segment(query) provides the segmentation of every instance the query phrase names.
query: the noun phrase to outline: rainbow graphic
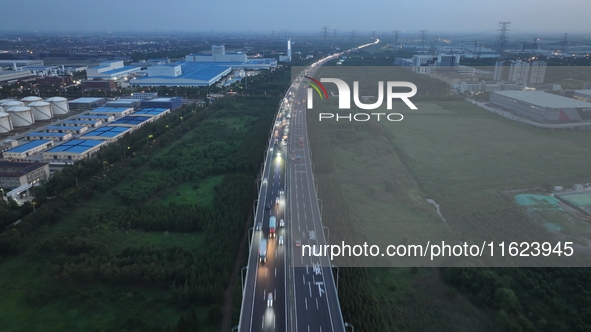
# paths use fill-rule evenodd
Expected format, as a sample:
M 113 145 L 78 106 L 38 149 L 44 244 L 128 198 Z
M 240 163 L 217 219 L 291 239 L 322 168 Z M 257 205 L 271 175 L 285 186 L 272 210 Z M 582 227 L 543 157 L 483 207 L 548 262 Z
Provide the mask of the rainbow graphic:
M 317 92 L 321 99 L 327 99 L 328 101 L 328 94 L 325 88 L 321 82 L 313 78 L 307 76 L 303 76 L 306 78 L 310 80 L 312 82 L 306 82 L 309 86 L 313 88 Z

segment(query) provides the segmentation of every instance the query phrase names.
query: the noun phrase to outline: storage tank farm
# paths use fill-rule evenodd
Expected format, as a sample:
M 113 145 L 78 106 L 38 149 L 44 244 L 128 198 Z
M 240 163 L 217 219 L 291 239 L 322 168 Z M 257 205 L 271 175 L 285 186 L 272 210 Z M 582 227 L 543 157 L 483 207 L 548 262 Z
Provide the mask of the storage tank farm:
M 28 96 L 21 99 L 21 102 L 23 102 L 25 106 L 29 106 L 29 104 L 40 101 L 42 101 L 42 98 L 35 96 Z
M 50 103 L 49 103 L 45 101 L 36 101 L 28 104 L 28 106 L 32 111 L 33 116 L 35 120 L 35 121 L 48 120 L 52 118 L 53 114 L 50 107 Z
M 52 97 L 45 100 L 49 103 L 50 103 L 50 106 L 52 113 L 54 116 L 60 114 L 65 114 L 69 113 L 69 108 L 68 101 L 66 98 L 60 97 Z
M 0 133 L 7 133 L 13 130 L 12 119 L 11 121 L 10 114 L 9 114 L 5 112 L 4 111 L 3 107 L 0 107 Z
M 35 123 L 35 121 L 30 107 L 19 105 L 17 106 L 13 106 L 6 109 L 12 121 L 13 127 L 22 127 L 29 126 Z M 2 106 L 5 107 L 7 106 Z

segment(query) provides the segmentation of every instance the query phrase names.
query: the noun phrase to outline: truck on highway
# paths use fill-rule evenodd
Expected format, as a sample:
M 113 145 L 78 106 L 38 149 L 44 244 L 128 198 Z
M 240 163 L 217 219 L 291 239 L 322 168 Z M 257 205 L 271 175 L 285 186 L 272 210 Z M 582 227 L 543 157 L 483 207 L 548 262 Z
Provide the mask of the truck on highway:
M 276 229 L 276 218 L 275 216 L 271 216 L 269 220 L 269 236 L 271 237 L 275 237 L 276 235 L 275 231 Z
M 264 263 L 265 261 L 266 263 L 267 251 L 267 241 L 266 239 L 262 239 L 260 240 L 259 249 L 259 261 Z
M 299 137 L 299 146 L 302 147 L 303 147 L 304 142 L 303 137 Z

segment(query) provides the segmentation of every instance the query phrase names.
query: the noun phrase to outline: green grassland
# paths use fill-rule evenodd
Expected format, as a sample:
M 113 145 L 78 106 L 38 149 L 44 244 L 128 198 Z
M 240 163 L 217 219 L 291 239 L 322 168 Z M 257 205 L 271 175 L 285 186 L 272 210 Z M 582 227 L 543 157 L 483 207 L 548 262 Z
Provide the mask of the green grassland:
M 422 97 L 412 99 L 419 110 L 409 110 L 403 105 L 392 111 L 404 114 L 402 122 L 378 122 L 318 121 L 316 113 L 329 108 L 332 113 L 336 108 L 336 101 L 327 101 L 325 107 L 314 105 L 315 113 L 308 111 L 308 125 L 316 177 L 319 183 L 319 197 L 323 202 L 323 221 L 330 227 L 332 243 L 347 239 L 397 243 L 402 236 L 412 244 L 416 239 L 458 237 L 469 230 L 472 237 L 486 238 L 494 233 L 496 238 L 522 232 L 546 239 L 552 236 L 540 225 L 536 225 L 512 199 L 500 193 L 505 190 L 539 187 L 549 184 L 564 185 L 588 181 L 591 162 L 587 154 L 591 146 L 590 133 L 583 131 L 549 131 L 528 127 L 483 110 L 466 101 L 449 98 L 430 100 L 424 93 Z M 437 269 L 381 268 L 368 270 L 368 289 L 383 315 L 385 325 L 392 331 L 496 331 L 519 323 L 524 328 L 533 322 L 540 328 L 550 326 L 549 321 L 534 317 L 524 318 L 517 307 L 494 312 L 498 308 L 475 300 L 442 280 Z M 534 296 L 512 284 L 522 276 L 509 274 L 498 278 L 521 296 L 521 306 L 532 305 L 543 307 Z M 544 217 L 557 223 L 572 224 L 564 230 L 572 236 L 580 230 L 568 215 L 541 211 Z M 344 300 L 343 307 L 347 318 L 366 326 L 373 323 L 354 313 L 354 305 Z M 436 82 L 409 73 L 398 79 L 423 82 L 424 86 L 439 87 Z M 438 217 L 434 208 L 426 202 L 427 198 L 435 199 L 448 224 Z M 344 299 L 365 296 L 342 290 Z M 492 273 L 503 276 L 503 269 Z M 555 328 L 564 328 L 555 320 Z

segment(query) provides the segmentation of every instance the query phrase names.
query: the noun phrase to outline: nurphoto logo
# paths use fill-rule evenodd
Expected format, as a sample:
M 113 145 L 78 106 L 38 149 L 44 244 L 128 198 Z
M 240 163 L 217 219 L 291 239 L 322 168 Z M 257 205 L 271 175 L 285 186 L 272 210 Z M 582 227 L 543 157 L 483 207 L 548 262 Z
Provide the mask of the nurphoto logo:
M 349 86 L 345 81 L 335 78 L 321 78 L 320 81 L 311 77 L 305 76 L 309 81 L 304 82 L 310 86 L 307 91 L 307 109 L 313 109 L 313 100 L 314 90 L 322 100 L 328 100 L 329 96 L 325 86 L 321 83 L 332 83 L 336 85 L 338 91 L 339 107 L 340 110 L 346 110 L 351 109 L 351 90 Z M 417 88 L 415 84 L 409 82 L 397 81 L 386 81 L 386 94 L 387 109 L 392 110 L 392 99 L 401 99 L 412 111 L 418 108 L 408 99 L 416 94 Z M 344 115 L 340 115 L 336 113 L 319 113 L 319 120 L 326 119 L 330 119 L 356 121 L 368 121 L 372 116 L 376 116 L 379 122 L 382 115 L 390 121 L 402 121 L 403 115 L 399 113 L 359 113 Z M 360 99 L 370 99 L 359 96 L 359 81 L 353 81 L 353 101 L 358 108 L 365 110 L 373 110 L 382 106 L 384 99 L 384 81 L 378 81 L 378 96 L 376 101 L 370 104 L 362 103 Z M 398 88 L 401 87 L 410 88 L 410 92 L 403 92 L 393 91 L 393 88 Z M 375 99 L 375 97 L 370 98 Z

